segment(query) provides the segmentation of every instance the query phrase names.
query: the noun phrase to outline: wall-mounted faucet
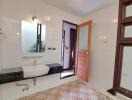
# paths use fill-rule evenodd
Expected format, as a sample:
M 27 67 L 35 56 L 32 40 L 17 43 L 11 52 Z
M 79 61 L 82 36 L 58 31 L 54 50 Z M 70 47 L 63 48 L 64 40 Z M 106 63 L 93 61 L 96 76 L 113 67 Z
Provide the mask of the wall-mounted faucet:
M 33 83 L 35 87 L 36 85 L 37 79 L 33 78 Z
M 16 86 L 23 86 L 25 87 L 21 90 L 24 91 L 29 90 L 29 85 L 27 84 L 22 84 L 16 83 Z

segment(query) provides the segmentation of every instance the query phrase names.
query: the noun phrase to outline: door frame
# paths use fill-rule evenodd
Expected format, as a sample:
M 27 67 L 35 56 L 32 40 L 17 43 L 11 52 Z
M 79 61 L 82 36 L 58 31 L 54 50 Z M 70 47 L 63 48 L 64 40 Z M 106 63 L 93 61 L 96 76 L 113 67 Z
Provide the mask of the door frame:
M 76 54 L 76 60 L 75 64 L 76 62 L 75 67 L 76 65 L 75 69 L 75 73 L 77 76 L 78 64 L 78 57 L 79 43 L 79 30 L 80 32 L 79 28 L 82 26 L 89 25 L 90 24 L 89 28 L 91 29 L 87 31 L 89 32 L 87 33 L 91 33 L 87 35 L 89 36 L 87 37 L 91 37 L 88 39 L 88 46 L 89 56 L 88 60 L 89 58 L 88 62 L 89 64 L 88 69 L 90 65 L 90 52 L 91 44 L 91 40 L 92 26 L 92 20 L 90 20 L 88 21 L 83 23 L 79 25 L 78 24 L 77 31 L 77 41 Z
M 61 63 L 63 67 L 64 65 L 64 46 L 62 46 L 63 43 L 65 39 L 61 41 Z M 63 29 L 64 29 L 64 23 L 71 24 L 71 25 L 75 25 L 76 27 L 76 31 L 77 33 L 77 29 L 78 25 L 74 23 L 64 20 L 61 22 L 63 23 L 62 26 L 62 35 L 66 33 L 65 32 Z M 73 76 L 75 75 L 75 70 L 76 66 L 74 69 L 74 74 L 66 76 L 66 77 L 61 78 L 61 72 L 60 75 L 60 79 L 61 79 Z M 75 49 L 77 47 L 77 43 L 76 42 L 76 46 Z M 75 66 L 76 64 L 76 58 L 75 60 Z M 63 71 L 65 70 L 69 70 L 67 69 L 63 69 Z M 62 50 L 63 47 L 63 52 Z M 75 54 L 76 56 L 76 51 Z M 69 57 L 70 59 L 70 54 Z

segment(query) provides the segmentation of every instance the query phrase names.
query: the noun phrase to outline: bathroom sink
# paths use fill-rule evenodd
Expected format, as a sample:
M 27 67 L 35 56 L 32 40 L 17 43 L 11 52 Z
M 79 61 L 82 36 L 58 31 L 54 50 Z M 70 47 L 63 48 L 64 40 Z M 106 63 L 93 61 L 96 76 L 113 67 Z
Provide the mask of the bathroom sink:
M 48 74 L 49 70 L 49 67 L 45 65 L 35 65 L 31 66 L 26 66 L 22 67 L 24 75 L 24 78 L 28 78 L 35 77 L 43 75 Z

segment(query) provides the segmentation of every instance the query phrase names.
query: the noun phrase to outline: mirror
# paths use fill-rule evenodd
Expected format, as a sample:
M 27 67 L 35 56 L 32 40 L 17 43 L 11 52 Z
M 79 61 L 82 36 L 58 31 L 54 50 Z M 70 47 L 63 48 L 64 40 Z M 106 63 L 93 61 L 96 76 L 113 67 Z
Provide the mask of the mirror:
M 22 53 L 37 53 L 44 52 L 45 50 L 45 46 L 46 48 L 45 44 L 46 30 L 46 25 L 36 23 L 32 22 L 25 21 L 21 21 L 21 35 L 22 33 L 21 37 L 21 41 Z
M 132 5 L 128 5 L 127 7 L 126 5 L 126 17 L 128 17 L 132 16 Z
M 132 47 L 127 46 L 125 47 L 124 48 L 123 56 L 122 69 L 121 82 L 121 87 L 131 90 L 132 90 L 132 83 L 131 85 L 132 81 L 132 60 L 131 62 L 132 56 Z

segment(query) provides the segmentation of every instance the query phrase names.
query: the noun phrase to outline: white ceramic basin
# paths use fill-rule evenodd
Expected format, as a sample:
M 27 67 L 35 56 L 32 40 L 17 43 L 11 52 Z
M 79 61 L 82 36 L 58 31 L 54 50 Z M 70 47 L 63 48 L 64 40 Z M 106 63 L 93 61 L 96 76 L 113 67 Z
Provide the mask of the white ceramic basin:
M 43 75 L 48 74 L 49 70 L 49 67 L 45 65 L 36 65 L 32 66 L 28 66 L 22 67 L 24 75 L 24 79 L 25 78 L 35 77 Z

